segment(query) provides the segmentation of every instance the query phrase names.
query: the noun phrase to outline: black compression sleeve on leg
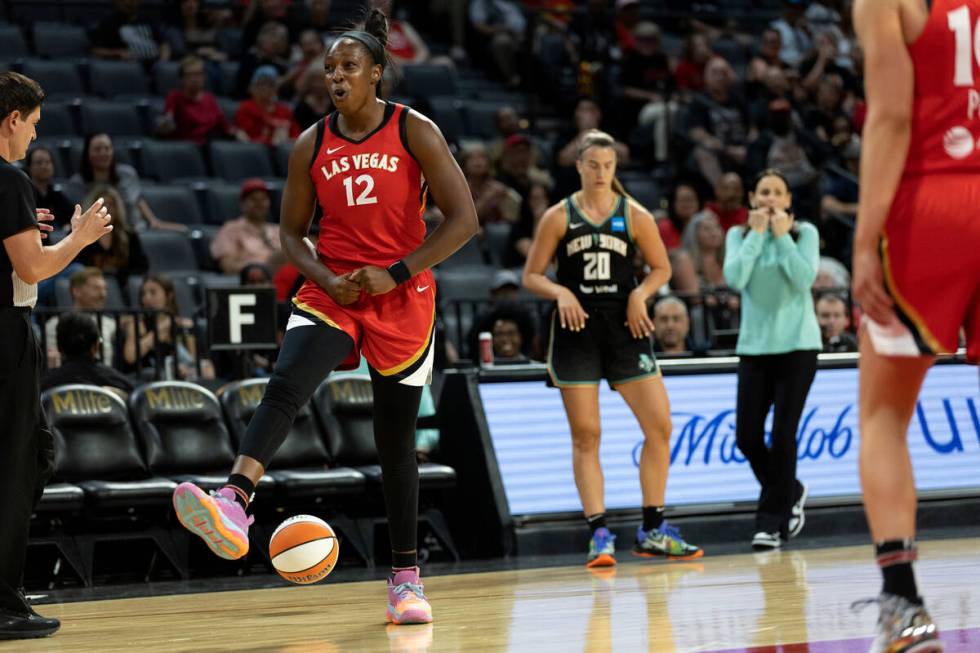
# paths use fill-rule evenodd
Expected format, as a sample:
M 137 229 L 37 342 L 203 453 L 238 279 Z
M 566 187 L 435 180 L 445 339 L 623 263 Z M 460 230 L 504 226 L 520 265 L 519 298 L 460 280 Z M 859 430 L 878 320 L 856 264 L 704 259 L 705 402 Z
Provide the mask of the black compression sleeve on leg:
M 416 550 L 417 532 L 419 479 L 415 440 L 416 425 L 422 390 L 421 386 L 410 386 L 398 383 L 396 379 L 385 377 L 372 368 L 371 373 L 374 395 L 374 419 L 375 441 L 382 469 L 382 478 L 392 551 L 408 552 Z
M 286 332 L 273 374 L 266 388 L 262 401 L 251 420 L 241 443 L 238 454 L 253 458 L 266 467 L 287 436 L 295 416 L 326 376 L 345 359 L 353 347 L 353 341 L 347 334 L 337 328 L 320 325 L 294 327 Z

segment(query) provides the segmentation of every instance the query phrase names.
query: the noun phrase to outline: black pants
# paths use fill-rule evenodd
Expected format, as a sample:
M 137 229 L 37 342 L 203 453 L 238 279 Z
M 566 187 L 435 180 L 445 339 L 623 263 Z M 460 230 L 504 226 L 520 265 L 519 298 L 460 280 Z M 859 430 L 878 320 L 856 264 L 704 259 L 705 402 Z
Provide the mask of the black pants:
M 738 368 L 736 435 L 738 447 L 748 460 L 761 488 L 756 517 L 757 531 L 778 532 L 785 538 L 792 506 L 798 497 L 799 486 L 796 480 L 797 448 L 796 435 L 801 414 L 816 371 L 817 351 L 795 351 L 784 354 L 749 356 L 741 356 Z M 765 441 L 764 424 L 771 406 L 773 409 L 771 446 L 767 448 Z
M 254 458 L 266 467 L 287 436 L 291 425 L 298 411 L 310 398 L 323 379 L 345 359 L 353 347 L 353 341 L 341 330 L 324 325 L 296 327 L 287 331 L 271 378 L 260 405 L 249 424 L 238 453 Z M 415 442 L 415 432 L 422 387 L 403 385 L 370 369 L 374 398 L 374 436 L 382 471 L 382 480 L 392 551 L 406 552 L 416 550 L 419 481 Z
M 4 503 L 0 507 L 0 608 L 24 613 L 28 609 L 18 590 L 22 583 L 31 515 L 53 470 L 54 454 L 52 437 L 41 411 L 39 396 L 39 378 L 42 352 L 36 341 L 27 310 L 0 307 L 0 334 L 4 335 L 0 350 L 0 497 Z

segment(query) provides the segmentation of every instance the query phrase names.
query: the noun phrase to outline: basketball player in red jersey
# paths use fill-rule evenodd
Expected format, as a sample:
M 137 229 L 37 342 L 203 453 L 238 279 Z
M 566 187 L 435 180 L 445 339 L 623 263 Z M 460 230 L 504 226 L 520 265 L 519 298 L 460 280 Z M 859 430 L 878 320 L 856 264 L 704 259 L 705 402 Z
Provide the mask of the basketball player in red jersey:
M 199 536 L 222 558 L 236 559 L 248 552 L 248 508 L 255 486 L 287 434 L 296 413 L 332 369 L 356 367 L 362 354 L 368 361 L 373 384 L 375 437 L 381 464 L 393 562 L 388 584 L 388 620 L 396 624 L 431 622 L 433 613 L 422 591 L 416 553 L 418 477 L 414 437 L 422 386 L 429 381 L 433 359 L 432 339 L 436 289 L 430 268 L 451 255 L 477 231 L 476 212 L 465 180 L 435 124 L 406 107 L 381 100 L 377 95 L 386 61 L 387 20 L 381 11 L 371 10 L 363 30 L 342 33 L 325 57 L 326 82 L 337 110 L 301 134 L 292 152 L 282 209 L 281 239 L 284 251 L 307 280 L 297 294 L 278 361 L 262 401 L 248 427 L 227 484 L 209 495 L 190 483 L 181 484 L 174 493 L 174 505 L 182 525 Z M 446 220 L 427 240 L 422 214 L 429 189 Z M 316 251 L 304 242 L 316 207 L 323 211 Z
M 980 120 L 980 52 L 975 49 L 980 27 L 980 0 L 857 0 L 854 9 L 854 23 L 865 52 L 868 113 L 862 150 L 860 203 L 853 255 L 853 291 L 867 316 L 861 337 L 860 388 L 860 468 L 866 512 L 884 579 L 877 636 L 871 651 L 892 653 L 942 651 L 937 630 L 923 606 L 914 580 L 916 494 L 905 434 L 923 381 L 936 353 L 956 351 L 960 329 L 965 328 L 968 359 L 975 363 L 980 355 L 980 226 L 974 211 L 980 200 Z

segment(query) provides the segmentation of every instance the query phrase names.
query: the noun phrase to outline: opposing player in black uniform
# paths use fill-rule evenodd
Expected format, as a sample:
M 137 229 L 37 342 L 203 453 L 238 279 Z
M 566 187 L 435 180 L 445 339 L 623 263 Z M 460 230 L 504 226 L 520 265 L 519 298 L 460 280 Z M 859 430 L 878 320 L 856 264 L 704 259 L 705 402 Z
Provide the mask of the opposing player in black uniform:
M 588 524 L 592 531 L 586 567 L 614 566 L 615 538 L 606 527 L 603 478 L 599 460 L 600 429 L 598 387 L 602 376 L 622 395 L 637 419 L 644 435 L 639 471 L 643 500 L 643 524 L 637 531 L 634 554 L 689 560 L 703 555 L 702 549 L 684 542 L 678 530 L 663 520 L 664 500 L 669 465 L 671 425 L 669 403 L 653 351 L 653 326 L 646 301 L 671 277 L 671 267 L 652 215 L 627 195 L 616 178 L 616 156 L 612 137 L 595 129 L 584 136 L 579 147 L 577 166 L 583 188 L 544 213 L 527 259 L 523 277 L 525 286 L 536 294 L 557 302 L 551 321 L 548 366 L 551 383 L 560 388 L 572 434 L 574 476 Z M 651 271 L 641 283 L 636 284 L 633 261 L 638 248 Z M 556 260 L 558 283 L 550 281 L 544 274 L 552 259 Z

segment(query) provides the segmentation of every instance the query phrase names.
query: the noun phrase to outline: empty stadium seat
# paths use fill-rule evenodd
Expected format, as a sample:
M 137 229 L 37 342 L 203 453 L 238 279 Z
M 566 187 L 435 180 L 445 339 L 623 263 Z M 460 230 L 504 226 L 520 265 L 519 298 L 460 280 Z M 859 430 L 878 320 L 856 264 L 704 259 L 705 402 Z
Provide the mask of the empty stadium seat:
M 206 222 L 215 225 L 221 225 L 230 220 L 237 218 L 241 214 L 239 197 L 240 187 L 236 185 L 226 184 L 211 184 L 206 191 Z
M 406 64 L 402 68 L 404 90 L 407 94 L 417 98 L 430 98 L 438 96 L 457 96 L 458 90 L 456 76 L 453 70 L 445 66 L 429 64 Z
M 471 101 L 465 102 L 466 129 L 466 135 L 480 140 L 490 141 L 500 136 L 497 123 L 497 114 L 503 103 L 499 102 Z
M 88 37 L 84 27 L 65 23 L 49 23 L 37 22 L 33 28 L 33 38 L 35 51 L 40 56 L 53 59 L 60 58 L 83 57 L 87 56 L 90 48 Z
M 154 83 L 157 93 L 162 96 L 166 96 L 170 91 L 179 87 L 179 75 L 178 70 L 179 66 L 179 62 L 173 61 L 158 61 L 154 66 Z
M 46 101 L 43 105 L 41 113 L 41 119 L 37 126 L 38 138 L 48 137 L 69 136 L 77 134 L 75 120 L 70 107 L 66 103 Z
M 431 118 L 439 128 L 448 143 L 453 144 L 458 144 L 462 138 L 465 130 L 465 124 L 463 118 L 463 104 L 460 100 L 450 97 L 430 97 L 428 101 L 431 111 Z
M 187 225 L 195 225 L 203 222 L 202 213 L 193 192 L 186 187 L 174 186 L 148 186 L 141 189 L 141 194 L 158 218 Z
M 507 256 L 507 247 L 510 241 L 512 224 L 504 222 L 488 223 L 483 225 L 484 233 L 484 248 L 492 265 L 498 268 L 504 267 Z
M 180 270 L 196 270 L 197 261 L 192 247 L 186 235 L 174 231 L 154 230 L 148 230 L 140 233 L 140 241 L 147 258 L 150 271 L 155 272 L 168 272 Z
M 93 59 L 89 63 L 89 81 L 92 92 L 106 98 L 111 98 L 124 95 L 147 94 L 149 90 L 145 74 L 141 64 L 135 61 L 114 61 Z
M 42 394 L 41 402 L 54 436 L 55 448 L 55 479 L 76 484 L 84 490 L 88 502 L 102 506 L 167 505 L 176 484 L 166 479 L 150 476 L 131 427 L 125 403 L 113 392 L 99 387 L 83 385 L 67 385 L 50 389 Z
M 142 175 L 162 181 L 171 182 L 182 179 L 195 179 L 208 177 L 207 172 L 200 148 L 191 142 L 147 140 L 143 145 L 141 152 L 142 168 Z
M 662 195 L 656 181 L 652 179 L 631 179 L 623 182 L 626 190 L 638 202 L 649 211 L 659 208 Z
M 82 104 L 82 128 L 84 133 L 106 133 L 112 136 L 140 136 L 144 134 L 144 125 L 137 108 L 133 104 L 129 103 L 102 101 L 87 101 Z
M 485 259 L 478 239 L 473 238 L 469 240 L 458 250 L 440 264 L 440 270 L 448 270 L 466 267 L 482 267 L 488 263 Z
M 15 25 L 4 24 L 0 26 L 0 57 L 12 59 L 27 56 L 29 53 L 24 37 L 19 27 Z
M 149 474 L 130 424 L 127 406 L 114 392 L 100 387 L 83 385 L 67 385 L 50 389 L 42 394 L 41 403 L 54 437 L 55 455 L 55 482 L 67 481 L 83 489 L 87 507 L 100 524 L 96 532 L 75 533 L 80 562 L 74 565 L 82 575 L 85 585 L 91 585 L 94 571 L 96 545 L 101 542 L 127 540 L 151 540 L 182 577 L 186 576 L 186 566 L 180 563 L 172 538 L 162 526 L 164 517 L 171 515 L 171 497 L 176 485 L 173 481 Z M 112 526 L 120 522 L 119 530 Z
M 274 175 L 267 146 L 256 143 L 248 143 L 231 141 L 223 142 L 218 141 L 210 144 L 211 162 L 215 175 L 229 181 L 238 181 L 251 177 L 273 177 Z
M 330 468 L 330 460 L 316 420 L 308 402 L 300 410 L 291 426 L 288 436 L 271 461 L 269 467 L 269 475 L 275 479 L 279 488 L 290 498 L 302 497 L 362 493 L 366 480 L 362 473 L 347 467 Z M 221 390 L 220 397 L 234 441 L 240 445 L 248 423 L 254 415 L 268 383 L 268 379 L 249 379 L 230 384 Z
M 439 269 L 436 278 L 439 296 L 442 300 L 463 299 L 483 300 L 489 298 L 489 291 L 495 269 L 488 266 L 484 268 Z
M 180 381 L 161 381 L 144 385 L 132 393 L 129 403 L 137 433 L 143 445 L 150 470 L 178 482 L 188 481 L 208 490 L 215 489 L 224 485 L 235 457 L 235 451 L 225 424 L 220 404 L 213 393 L 199 385 Z M 271 491 L 276 483 L 269 477 L 263 475 L 256 490 L 264 492 Z
M 75 63 L 68 61 L 27 60 L 23 63 L 22 72 L 39 83 L 48 97 L 54 94 L 69 95 L 83 95 L 85 91 L 81 77 Z

